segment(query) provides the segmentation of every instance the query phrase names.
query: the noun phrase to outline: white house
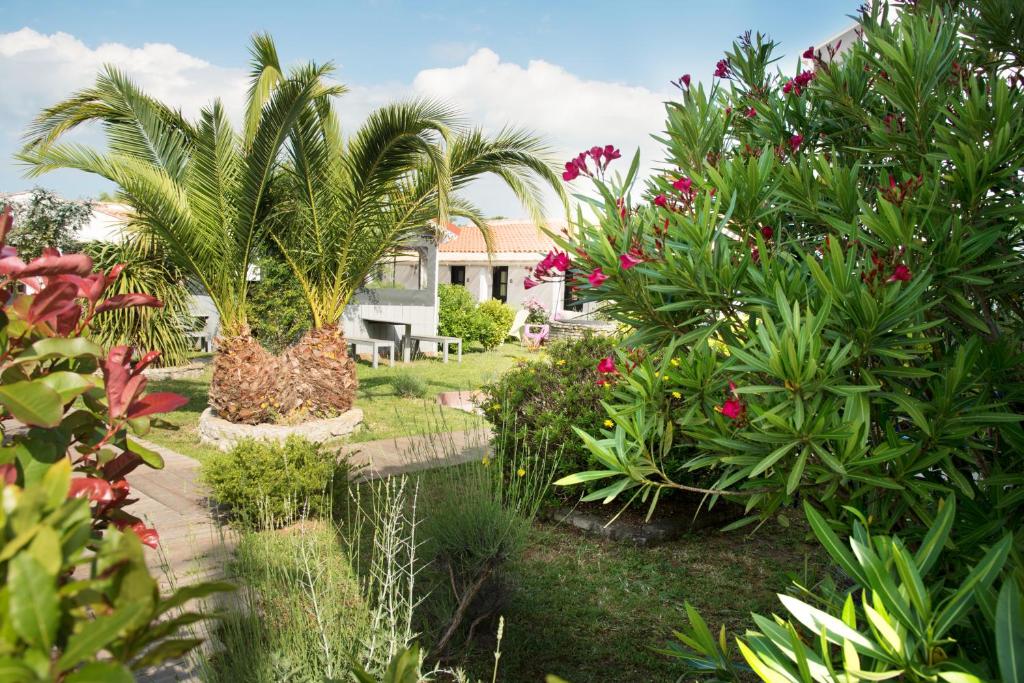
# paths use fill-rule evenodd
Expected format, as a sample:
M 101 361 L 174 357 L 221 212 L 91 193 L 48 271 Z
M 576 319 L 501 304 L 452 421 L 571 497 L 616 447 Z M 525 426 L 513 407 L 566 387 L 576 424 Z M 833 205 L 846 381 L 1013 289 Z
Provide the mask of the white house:
M 564 309 L 564 284 L 560 282 L 546 282 L 526 291 L 524 280 L 543 257 L 557 246 L 534 222 L 526 220 L 496 220 L 489 223 L 492 235 L 492 253 L 488 253 L 481 231 L 473 226 L 448 226 L 449 239 L 441 243 L 438 248 L 439 282 L 464 285 L 480 303 L 489 299 L 498 299 L 517 309 L 528 299 L 536 299 L 552 312 Z M 557 232 L 565 228 L 565 221 L 548 221 L 544 224 L 549 230 Z

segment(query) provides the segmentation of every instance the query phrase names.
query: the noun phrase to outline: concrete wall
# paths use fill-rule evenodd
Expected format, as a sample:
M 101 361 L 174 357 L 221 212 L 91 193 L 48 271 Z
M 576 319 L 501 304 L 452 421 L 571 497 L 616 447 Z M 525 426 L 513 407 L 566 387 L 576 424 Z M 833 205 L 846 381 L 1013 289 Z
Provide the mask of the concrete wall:
M 405 327 L 399 324 L 388 324 L 379 321 L 393 321 L 397 323 L 410 323 L 412 334 L 436 335 L 438 322 L 437 301 L 438 268 L 436 247 L 428 242 L 415 246 L 424 253 L 420 266 L 422 270 L 424 289 L 375 289 L 371 288 L 360 290 L 343 313 L 342 326 L 346 335 L 392 340 L 396 342 L 396 358 L 399 354 L 398 345 Z M 402 271 L 403 280 L 409 275 L 408 284 L 413 285 L 410 273 L 415 272 L 412 266 L 400 264 L 396 271 Z M 424 343 L 420 345 L 422 351 L 431 352 L 436 351 L 436 344 Z

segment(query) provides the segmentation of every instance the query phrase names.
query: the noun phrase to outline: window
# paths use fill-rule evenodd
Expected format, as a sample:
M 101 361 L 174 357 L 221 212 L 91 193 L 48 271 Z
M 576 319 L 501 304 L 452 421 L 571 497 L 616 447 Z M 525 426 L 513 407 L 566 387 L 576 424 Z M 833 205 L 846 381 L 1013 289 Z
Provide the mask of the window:
M 456 285 L 465 286 L 466 282 L 466 267 L 463 265 L 450 266 L 450 284 Z
M 570 284 L 575 278 L 571 270 L 566 270 L 563 286 L 563 309 L 569 311 L 582 311 L 582 303 Z
M 507 302 L 508 274 L 509 270 L 507 266 L 497 266 L 492 269 L 492 298 L 500 301 L 504 303 Z

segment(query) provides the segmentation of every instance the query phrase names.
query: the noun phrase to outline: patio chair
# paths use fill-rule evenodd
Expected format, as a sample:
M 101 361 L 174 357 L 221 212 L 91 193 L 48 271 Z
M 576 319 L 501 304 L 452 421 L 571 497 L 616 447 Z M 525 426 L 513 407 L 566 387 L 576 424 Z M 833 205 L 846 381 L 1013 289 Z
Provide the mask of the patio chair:
M 550 330 L 550 326 L 546 324 L 528 324 L 523 326 L 523 339 L 527 348 L 531 350 L 537 350 L 549 335 Z

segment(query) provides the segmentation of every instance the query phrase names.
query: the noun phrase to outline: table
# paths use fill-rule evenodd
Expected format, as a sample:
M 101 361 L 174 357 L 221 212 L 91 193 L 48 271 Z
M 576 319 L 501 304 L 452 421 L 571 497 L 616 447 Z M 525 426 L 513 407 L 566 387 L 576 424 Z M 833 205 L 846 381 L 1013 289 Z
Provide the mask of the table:
M 403 327 L 404 331 L 400 343 L 402 350 L 402 358 L 404 363 L 410 362 L 411 348 L 410 338 L 412 333 L 412 323 L 391 320 L 379 319 L 363 318 L 364 323 L 372 323 Z

